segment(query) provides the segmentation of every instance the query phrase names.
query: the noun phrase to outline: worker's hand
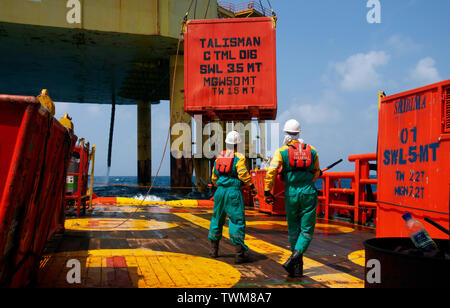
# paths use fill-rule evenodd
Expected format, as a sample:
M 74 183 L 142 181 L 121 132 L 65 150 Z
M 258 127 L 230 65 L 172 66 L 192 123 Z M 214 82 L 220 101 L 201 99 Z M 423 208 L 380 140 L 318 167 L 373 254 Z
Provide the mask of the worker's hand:
M 252 184 L 250 187 L 250 193 L 251 197 L 256 197 L 258 194 L 258 192 L 255 186 Z
M 208 184 L 208 189 L 209 189 L 211 193 L 215 193 L 216 189 L 216 187 L 215 183 L 213 184 Z
M 270 205 L 273 205 L 275 202 L 275 196 L 269 191 L 265 191 L 265 202 Z

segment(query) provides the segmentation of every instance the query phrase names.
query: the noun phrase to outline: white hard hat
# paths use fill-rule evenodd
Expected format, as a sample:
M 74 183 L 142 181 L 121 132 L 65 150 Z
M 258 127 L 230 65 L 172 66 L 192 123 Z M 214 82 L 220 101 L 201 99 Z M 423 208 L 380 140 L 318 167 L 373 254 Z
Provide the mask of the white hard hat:
M 235 131 L 231 131 L 227 136 L 225 143 L 229 145 L 236 145 L 241 143 L 242 141 L 242 140 L 239 133 Z
M 295 120 L 292 119 L 292 120 L 287 121 L 284 127 L 284 132 L 288 133 L 297 134 L 301 132 L 301 126 L 299 122 Z

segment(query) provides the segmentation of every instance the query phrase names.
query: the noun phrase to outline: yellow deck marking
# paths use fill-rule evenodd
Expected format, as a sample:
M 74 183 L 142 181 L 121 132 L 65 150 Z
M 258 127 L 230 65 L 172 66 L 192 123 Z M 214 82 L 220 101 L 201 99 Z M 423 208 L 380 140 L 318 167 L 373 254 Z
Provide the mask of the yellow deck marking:
M 100 206 L 96 205 L 95 207 L 95 211 L 97 212 L 106 213 L 113 213 L 118 212 L 119 209 L 121 211 L 119 212 L 128 213 L 132 213 L 136 212 L 136 207 L 134 206 L 123 205 L 107 206 Z
M 135 256 L 130 256 L 126 258 L 126 260 L 128 269 L 132 269 L 128 271 L 133 286 L 138 286 L 139 288 L 139 282 L 141 277 L 143 277 L 143 276 L 140 271 L 138 263 Z M 142 283 L 141 286 L 143 287 Z
M 154 220 L 146 220 L 132 219 L 127 221 L 124 219 L 68 219 L 65 223 L 65 228 L 69 230 L 92 231 L 143 231 L 160 230 L 179 227 L 174 223 L 170 223 Z
M 351 253 L 348 255 L 348 259 L 352 262 L 356 264 L 364 267 L 366 266 L 365 261 L 365 250 L 360 250 Z
M 341 272 L 314 260 L 304 257 L 304 269 L 305 275 L 318 282 L 322 283 L 327 286 L 335 288 L 364 288 L 364 281 L 346 273 Z M 255 237 L 247 235 L 245 241 L 250 249 L 258 253 L 266 255 L 269 258 L 281 264 L 283 264 L 291 255 L 291 251 L 282 248 L 265 241 L 260 240 Z M 191 214 L 177 213 L 175 215 L 203 228 L 209 229 L 210 221 Z M 229 239 L 228 231 L 229 233 L 228 227 L 223 227 L 223 235 Z
M 149 206 L 153 205 L 158 206 L 167 206 L 177 208 L 197 208 L 198 206 L 198 201 L 196 200 L 191 200 L 169 201 L 144 201 L 135 199 L 125 198 L 116 198 L 116 204 L 119 206 L 133 206 L 131 205 L 140 206 Z
M 287 231 L 287 221 L 248 221 L 247 224 L 248 227 L 252 227 L 258 229 L 270 230 Z M 332 225 L 320 223 L 316 223 L 316 232 L 328 233 L 329 234 L 350 233 L 355 231 L 353 228 L 335 225 Z
M 101 276 L 102 262 L 102 258 L 98 257 L 90 257 L 92 258 L 87 258 L 86 263 L 87 261 L 87 274 L 86 281 L 85 283 L 86 287 L 99 287 L 101 286 L 101 282 L 102 274 Z
M 160 282 L 155 272 L 152 268 L 147 259 L 145 256 L 136 256 L 136 261 L 138 265 L 140 275 L 142 275 L 144 281 L 140 280 L 139 281 L 138 287 L 142 287 L 142 286 L 150 288 L 154 288 L 162 284 Z
M 111 287 L 111 275 L 113 278 L 116 270 L 128 272 L 132 287 L 147 288 L 230 288 L 237 284 L 241 278 L 240 272 L 230 265 L 216 260 L 189 255 L 140 249 L 134 250 L 96 250 L 61 253 L 46 256 L 48 262 L 40 269 L 39 276 L 40 286 L 50 287 L 54 286 L 63 287 Z M 66 276 L 69 269 L 65 266 L 69 259 L 78 259 L 82 264 L 82 285 L 69 285 L 66 281 Z M 127 268 L 114 269 L 108 264 L 108 258 L 119 257 L 126 262 Z M 53 275 L 49 275 L 46 271 L 57 271 Z M 51 269 L 47 267 L 51 264 Z

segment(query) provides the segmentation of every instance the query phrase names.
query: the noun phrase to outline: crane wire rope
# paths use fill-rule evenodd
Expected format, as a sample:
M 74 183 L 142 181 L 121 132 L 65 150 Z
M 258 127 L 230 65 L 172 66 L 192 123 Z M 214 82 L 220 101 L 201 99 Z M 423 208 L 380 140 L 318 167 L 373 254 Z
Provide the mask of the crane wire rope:
M 171 129 L 169 124 L 169 127 L 162 156 L 160 162 L 159 166 L 156 173 L 151 185 L 148 190 L 145 196 L 142 200 L 140 204 L 137 206 L 135 211 L 129 215 L 129 217 L 124 220 L 119 224 L 110 229 L 117 229 L 119 228 L 132 219 L 143 206 L 145 201 L 150 195 L 150 194 L 153 189 L 160 172 L 164 159 L 166 155 L 171 133 Z M 174 97 L 175 89 L 177 68 L 178 64 L 178 60 L 181 43 L 183 39 L 184 29 L 190 12 L 192 7 L 192 3 L 197 0 L 191 0 L 190 5 L 183 19 L 182 24 L 180 35 L 178 40 L 177 49 L 174 66 L 174 71 L 172 84 L 170 105 L 172 106 Z
M 207 3 L 206 11 L 204 17 L 204 19 L 206 19 L 208 14 L 209 9 L 211 0 L 208 0 L 208 5 Z

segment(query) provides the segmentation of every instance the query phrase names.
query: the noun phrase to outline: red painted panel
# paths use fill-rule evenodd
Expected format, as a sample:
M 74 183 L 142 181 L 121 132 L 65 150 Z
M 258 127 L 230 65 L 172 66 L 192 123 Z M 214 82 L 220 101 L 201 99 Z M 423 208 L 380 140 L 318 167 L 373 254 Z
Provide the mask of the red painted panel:
M 450 89 L 450 80 L 384 98 L 381 104 L 379 117 L 378 164 L 378 192 L 379 210 L 377 216 L 377 237 L 407 237 L 405 230 L 405 224 L 401 216 L 408 211 L 416 218 L 422 221 L 432 236 L 436 238 L 449 238 L 423 221 L 424 217 L 428 217 L 443 225 L 448 227 L 449 214 L 450 154 L 450 134 L 445 132 L 445 115 L 444 110 L 446 89 Z
M 192 115 L 199 114 L 212 118 L 239 120 L 246 120 L 256 117 L 265 120 L 272 120 L 276 119 L 277 103 L 276 78 L 276 39 L 274 22 L 272 18 L 248 18 L 244 19 L 195 20 L 188 22 L 185 36 L 185 111 Z
M 49 236 L 55 230 L 64 225 L 64 214 L 63 195 L 66 170 L 70 151 L 77 138 L 71 134 L 43 108 L 34 97 L 8 96 L 0 95 L 0 127 L 1 131 L 0 144 L 2 144 L 2 158 L 0 162 L 1 170 L 8 170 L 2 176 L 0 202 L 0 257 L 2 261 L 0 269 L 0 282 L 16 287 L 25 286 L 38 267 L 39 263 L 39 257 Z
M 3 191 L 9 170 L 11 160 L 16 144 L 17 134 L 18 134 L 22 119 L 22 117 L 18 116 L 20 114 L 21 106 L 1 104 L 0 107 L 0 133 L 0 161 L 2 162 L 0 165 L 0 197 L 3 193 Z
M 270 205 L 265 202 L 264 194 L 265 190 L 265 182 L 266 170 L 260 170 L 256 171 L 251 171 L 252 180 L 259 194 L 255 198 L 255 209 L 265 213 L 269 213 L 273 215 L 281 215 L 281 216 L 286 214 L 285 209 L 285 185 L 280 176 L 277 176 L 274 187 L 271 193 L 276 197 L 274 205 Z
M 127 265 L 125 257 L 122 257 L 117 256 L 113 257 L 107 258 L 106 263 L 107 263 L 107 267 L 112 268 L 127 268 Z

